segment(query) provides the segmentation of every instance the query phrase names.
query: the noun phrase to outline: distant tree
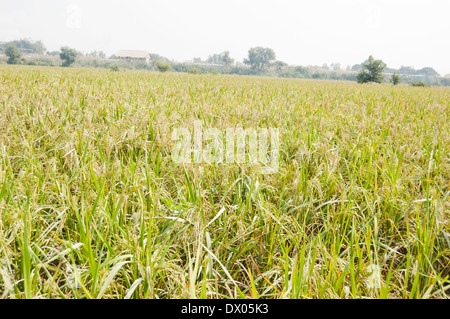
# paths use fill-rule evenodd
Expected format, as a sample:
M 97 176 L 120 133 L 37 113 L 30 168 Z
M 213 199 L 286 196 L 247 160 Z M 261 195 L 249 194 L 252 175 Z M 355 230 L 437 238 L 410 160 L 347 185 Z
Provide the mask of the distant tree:
M 46 54 L 52 56 L 57 56 L 61 53 L 58 51 L 47 51 Z
M 214 64 L 222 64 L 222 62 L 221 55 L 219 54 L 213 54 L 211 55 L 210 55 L 206 61 L 207 63 Z
M 413 67 L 409 66 L 401 66 L 399 70 L 400 74 L 415 74 L 416 72 L 416 71 Z
M 275 68 L 277 72 L 280 72 L 284 67 L 288 66 L 288 64 L 282 61 L 278 61 L 278 60 L 272 63 L 272 64 Z
M 417 70 L 410 66 L 401 66 L 399 70 L 400 75 L 401 74 L 416 75 L 420 75 L 432 77 L 436 77 L 440 76 L 438 72 L 432 68 L 430 67 L 425 67 L 419 70 Z
M 324 73 L 323 73 L 316 72 L 312 74 L 311 77 L 311 78 L 316 79 L 324 79 L 326 78 L 326 74 Z
M 106 58 L 106 54 L 102 51 L 98 51 L 96 50 L 88 53 L 86 53 L 86 56 L 92 57 L 105 58 Z
M 19 64 L 21 60 L 21 52 L 17 47 L 17 46 L 11 43 L 6 46 L 5 54 L 8 56 L 7 64 Z
M 270 64 L 270 62 L 275 60 L 276 58 L 275 52 L 271 49 L 269 48 L 257 47 L 253 47 L 255 48 L 251 48 L 248 52 L 248 59 L 244 59 L 244 63 L 251 66 L 254 69 L 260 71 L 267 68 Z
M 26 53 L 30 53 L 41 54 L 45 53 L 46 49 L 44 45 L 41 41 L 32 42 L 28 40 L 23 39 L 21 40 L 15 40 L 9 43 L 13 44 L 23 52 Z
M 223 64 L 226 68 L 228 68 L 234 63 L 234 59 L 231 58 L 230 55 L 229 51 L 226 51 L 221 54 L 222 65 Z
M 64 46 L 66 47 L 61 47 L 60 51 L 61 51 L 59 55 L 60 55 L 61 60 L 63 60 L 64 61 L 62 65 L 62 66 L 67 67 L 73 64 L 75 61 L 78 54 L 78 53 L 75 49 Z
M 171 70 L 172 69 L 170 64 L 162 61 L 157 60 L 155 64 L 157 68 L 160 72 L 166 72 Z
M 44 54 L 46 50 L 46 48 L 43 43 L 42 41 L 36 41 L 32 46 L 35 52 L 35 53 L 40 54 Z
M 234 59 L 231 58 L 230 55 L 229 51 L 225 51 L 223 52 L 218 54 L 214 54 L 209 56 L 206 62 L 208 63 L 215 64 L 219 64 L 223 65 L 227 68 L 234 63 Z
M 339 63 L 332 63 L 331 66 L 332 69 L 336 71 L 341 69 L 341 64 Z
M 382 60 L 377 60 L 370 56 L 368 60 L 363 63 L 363 67 L 360 71 L 357 76 L 357 82 L 359 83 L 363 83 L 372 82 L 381 83 L 383 80 L 383 76 L 382 74 L 386 65 Z
M 356 72 L 361 70 L 363 67 L 361 64 L 356 64 L 351 67 L 351 71 L 356 71 Z
M 158 60 L 163 62 L 167 62 L 171 61 L 167 58 L 154 53 L 150 53 L 150 57 L 152 61 L 158 61 Z
M 429 76 L 439 76 L 439 73 L 437 71 L 430 67 L 425 67 L 417 71 L 417 73 L 422 75 Z
M 306 67 L 299 66 L 295 67 L 294 71 L 303 75 L 308 75 L 309 73 L 307 68 Z
M 391 81 L 394 84 L 392 85 L 396 85 L 400 83 L 401 82 L 401 78 L 399 74 L 395 73 L 393 73 Z

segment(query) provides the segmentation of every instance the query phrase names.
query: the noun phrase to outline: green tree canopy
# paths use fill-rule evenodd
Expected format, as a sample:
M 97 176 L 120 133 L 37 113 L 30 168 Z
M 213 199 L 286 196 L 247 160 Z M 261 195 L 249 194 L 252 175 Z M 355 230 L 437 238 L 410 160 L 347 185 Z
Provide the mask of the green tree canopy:
M 6 48 L 5 53 L 8 57 L 7 63 L 10 64 L 19 64 L 20 62 L 21 56 L 21 52 L 17 47 L 17 46 L 11 43 L 9 44 L 8 44 Z
M 244 63 L 251 66 L 254 69 L 260 71 L 267 68 L 270 64 L 272 60 L 273 62 L 276 58 L 275 52 L 272 49 L 268 48 L 259 47 L 255 47 L 248 50 L 248 59 L 244 59 Z
M 64 61 L 62 65 L 66 67 L 72 65 L 75 61 L 78 54 L 76 50 L 72 48 L 65 46 L 66 47 L 61 47 L 60 58 Z
M 394 84 L 392 85 L 396 85 L 400 83 L 401 82 L 401 78 L 399 74 L 395 73 L 393 73 L 391 81 Z
M 362 68 L 358 74 L 357 77 L 357 82 L 359 83 L 363 83 L 372 82 L 381 83 L 383 80 L 383 76 L 382 74 L 386 65 L 382 60 L 377 60 L 370 56 L 369 59 L 362 64 Z

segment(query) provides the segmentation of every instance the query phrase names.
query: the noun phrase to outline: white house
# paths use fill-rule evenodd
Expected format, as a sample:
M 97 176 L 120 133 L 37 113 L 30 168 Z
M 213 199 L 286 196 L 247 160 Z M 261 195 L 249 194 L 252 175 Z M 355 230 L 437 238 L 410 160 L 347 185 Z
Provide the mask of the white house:
M 147 51 L 137 50 L 120 50 L 116 55 L 119 59 L 124 60 L 128 62 L 133 61 L 140 61 L 144 62 L 149 63 L 150 59 L 150 55 Z

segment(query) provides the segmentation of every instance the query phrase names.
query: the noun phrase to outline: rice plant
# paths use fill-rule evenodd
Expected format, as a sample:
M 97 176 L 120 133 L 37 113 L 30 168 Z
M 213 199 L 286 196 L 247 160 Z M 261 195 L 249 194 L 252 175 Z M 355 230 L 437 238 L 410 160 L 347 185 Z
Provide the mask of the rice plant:
M 341 82 L 135 71 L 115 72 L 99 70 L 12 66 L 0 66 L 0 297 L 8 298 L 449 298 L 450 284 L 450 89 L 383 84 L 365 85 Z M 170 155 L 175 144 L 170 135 L 175 128 L 192 128 L 197 119 L 206 127 L 278 128 L 280 133 L 279 170 L 273 174 L 262 174 L 253 163 L 174 163 Z

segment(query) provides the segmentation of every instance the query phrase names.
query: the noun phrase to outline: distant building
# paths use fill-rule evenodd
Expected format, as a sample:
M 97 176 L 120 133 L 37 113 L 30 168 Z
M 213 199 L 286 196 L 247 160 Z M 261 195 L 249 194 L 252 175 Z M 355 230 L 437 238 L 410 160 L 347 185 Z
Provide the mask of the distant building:
M 150 59 L 150 55 L 147 51 L 135 50 L 120 50 L 116 55 L 118 59 L 124 60 L 128 62 L 133 61 L 139 61 L 147 63 L 149 63 Z

